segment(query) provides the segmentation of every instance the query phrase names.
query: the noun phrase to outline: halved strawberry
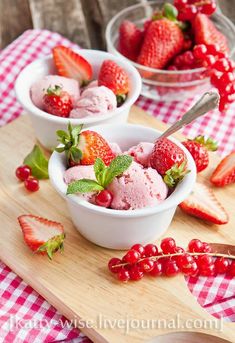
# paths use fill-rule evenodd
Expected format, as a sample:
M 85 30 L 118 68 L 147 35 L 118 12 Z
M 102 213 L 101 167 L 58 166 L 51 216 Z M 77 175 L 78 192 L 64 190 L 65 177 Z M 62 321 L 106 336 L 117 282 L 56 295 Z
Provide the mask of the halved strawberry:
M 26 215 L 22 215 L 17 218 L 19 222 L 23 233 L 24 239 L 26 243 L 30 248 L 34 252 L 47 253 L 48 257 L 52 260 L 53 253 L 59 250 L 63 250 L 63 244 L 65 237 L 64 228 L 60 223 L 30 214 Z
M 55 149 L 58 153 L 65 152 L 66 154 L 69 167 L 81 164 L 82 165 L 94 165 L 96 158 L 101 158 L 107 166 L 115 158 L 115 154 L 112 151 L 108 143 L 101 135 L 94 131 L 86 130 L 81 132 L 82 126 L 72 127 L 70 123 L 68 126 L 68 133 L 61 130 L 57 131 L 58 140 L 64 145 Z
M 64 46 L 57 46 L 52 49 L 54 62 L 56 66 L 59 75 L 66 77 L 75 79 L 79 81 L 80 85 L 85 84 L 92 79 L 92 67 L 90 63 L 83 57 L 69 48 Z
M 195 40 L 196 44 L 202 44 L 209 45 L 216 44 L 220 47 L 220 51 L 224 53 L 228 53 L 229 51 L 227 39 L 215 26 L 214 24 L 208 16 L 204 14 L 200 13 L 198 13 L 195 17 L 192 23 L 192 26 L 195 37 Z
M 216 168 L 211 176 L 210 180 L 212 184 L 219 187 L 223 187 L 224 186 L 235 182 L 235 151 L 234 151 L 224 158 L 219 164 Z
M 205 185 L 201 183 L 196 183 L 195 187 L 189 197 L 178 206 L 185 212 L 191 215 L 218 225 L 224 224 L 228 223 L 228 215 L 223 207 L 220 203 L 216 198 L 212 190 Z

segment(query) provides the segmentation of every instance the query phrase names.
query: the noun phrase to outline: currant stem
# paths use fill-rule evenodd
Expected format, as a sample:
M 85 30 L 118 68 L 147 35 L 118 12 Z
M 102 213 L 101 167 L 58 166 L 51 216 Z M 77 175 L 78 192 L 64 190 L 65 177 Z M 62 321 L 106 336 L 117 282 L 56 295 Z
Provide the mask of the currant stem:
M 163 254 L 165 255 L 146 257 L 142 258 L 137 262 L 140 262 L 146 259 L 146 258 L 156 261 L 159 259 L 167 257 L 168 258 L 170 257 L 181 256 L 185 254 L 187 254 L 193 256 L 199 256 L 206 255 L 214 257 L 221 257 L 235 260 L 235 255 L 230 255 L 228 251 L 228 254 L 216 253 L 198 253 L 186 252 L 185 253 Z M 120 263 L 122 264 L 113 265 L 112 268 L 122 267 L 130 264 L 128 263 Z

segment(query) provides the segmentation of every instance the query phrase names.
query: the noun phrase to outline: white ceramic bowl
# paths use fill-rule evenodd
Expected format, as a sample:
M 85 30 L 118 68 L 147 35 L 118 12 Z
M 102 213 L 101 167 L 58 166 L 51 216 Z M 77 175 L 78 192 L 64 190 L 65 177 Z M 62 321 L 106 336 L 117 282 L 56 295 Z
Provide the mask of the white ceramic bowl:
M 65 155 L 53 152 L 49 162 L 49 174 L 50 180 L 54 188 L 65 198 L 74 224 L 80 233 L 89 240 L 96 244 L 107 248 L 116 249 L 129 249 L 133 244 L 138 243 L 146 244 L 163 235 L 169 226 L 174 215 L 177 205 L 181 202 L 188 196 L 192 189 L 196 179 L 196 169 L 194 161 L 191 155 L 178 140 L 172 139 L 175 143 L 183 149 L 186 154 L 188 161 L 188 166 L 191 171 L 176 188 L 175 190 L 167 199 L 157 206 L 134 210 L 118 210 L 108 209 L 91 204 L 80 197 L 76 195 L 66 195 L 67 186 L 62 178 L 66 169 L 66 162 Z M 99 133 L 110 142 L 118 142 L 123 152 L 132 146 L 137 144 L 141 141 L 154 142 L 156 138 L 160 135 L 159 131 L 141 126 L 128 124 L 121 124 L 117 125 L 105 125 L 91 128 Z
M 116 110 L 100 116 L 94 117 L 77 119 L 69 118 L 63 118 L 52 115 L 45 112 L 36 107 L 33 103 L 30 96 L 30 88 L 33 83 L 48 74 L 56 74 L 55 67 L 53 61 L 52 56 L 47 56 L 41 59 L 34 61 L 22 70 L 17 79 L 15 85 L 15 90 L 17 98 L 25 110 L 30 116 L 37 138 L 43 146 L 48 149 L 52 149 L 58 145 L 56 134 L 56 130 L 66 130 L 69 121 L 74 125 L 84 124 L 84 127 L 92 126 L 105 123 L 121 123 L 126 122 L 130 109 L 130 108 L 137 99 L 141 90 L 141 79 L 137 70 L 127 61 L 103 51 L 91 50 L 78 50 L 78 53 L 87 59 L 93 67 L 94 78 L 97 78 L 99 70 L 103 61 L 107 59 L 113 60 L 127 72 L 130 80 L 130 91 L 126 100 L 123 105 L 116 109 Z

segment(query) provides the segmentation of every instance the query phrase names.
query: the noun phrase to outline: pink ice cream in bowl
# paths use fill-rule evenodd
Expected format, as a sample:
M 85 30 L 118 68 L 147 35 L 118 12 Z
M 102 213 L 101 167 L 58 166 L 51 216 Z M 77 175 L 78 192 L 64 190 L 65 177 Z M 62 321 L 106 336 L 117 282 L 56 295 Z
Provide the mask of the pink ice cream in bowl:
M 126 170 L 111 181 L 107 186 L 105 190 L 113 195 L 108 209 L 97 205 L 97 191 L 81 193 L 68 194 L 68 187 L 78 180 L 96 180 L 94 165 L 77 165 L 68 167 L 66 153 L 54 151 L 49 162 L 49 176 L 53 187 L 66 201 L 71 218 L 76 228 L 85 238 L 98 245 L 112 249 L 128 249 L 137 242 L 144 244 L 152 242 L 166 232 L 173 218 L 178 204 L 182 202 L 192 191 L 196 178 L 196 169 L 194 161 L 187 149 L 176 139 L 170 138 L 177 146 L 181 148 L 186 157 L 188 170 L 190 170 L 176 186 L 173 191 L 167 186 L 162 175 L 151 165 L 150 160 L 156 138 L 162 133 L 154 129 L 132 124 L 108 124 L 88 128 L 103 136 L 115 156 L 121 158 L 127 156 L 131 161 Z
M 103 51 L 81 49 L 76 52 L 88 62 L 92 68 L 92 78 L 87 85 L 83 85 L 75 74 L 73 77 L 66 77 L 59 75 L 53 59 L 52 55 L 37 60 L 30 64 L 22 70 L 17 79 L 15 85 L 16 96 L 24 109 L 29 115 L 37 138 L 44 147 L 51 150 L 58 145 L 57 139 L 55 133 L 58 130 L 66 130 L 69 121 L 74 125 L 82 124 L 86 127 L 109 123 L 122 123 L 127 121 L 128 115 L 131 107 L 137 99 L 140 93 L 141 87 L 141 79 L 139 74 L 136 70 L 130 63 Z M 116 96 L 111 89 L 103 85 L 98 85 L 97 81 L 102 64 L 107 60 L 111 60 L 124 70 L 128 77 L 129 86 L 129 90 L 124 102 L 119 107 Z M 71 111 L 67 117 L 64 116 L 52 115 L 51 112 L 45 110 L 43 101 L 46 92 L 55 91 L 56 87 L 70 96 L 70 101 Z

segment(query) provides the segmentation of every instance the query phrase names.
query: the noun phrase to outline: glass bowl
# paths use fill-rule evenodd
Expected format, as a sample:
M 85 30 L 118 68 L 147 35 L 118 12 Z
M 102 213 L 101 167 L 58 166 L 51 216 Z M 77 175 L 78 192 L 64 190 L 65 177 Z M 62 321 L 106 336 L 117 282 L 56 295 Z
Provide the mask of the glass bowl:
M 212 87 L 209 80 L 207 69 L 203 67 L 194 69 L 178 71 L 172 71 L 150 68 L 134 62 L 128 59 L 117 51 L 118 32 L 119 27 L 123 20 L 129 20 L 135 23 L 141 29 L 146 19 L 149 19 L 156 10 L 162 7 L 165 1 L 156 0 L 131 6 L 126 8 L 115 15 L 108 23 L 105 34 L 108 51 L 113 54 L 126 59 L 135 66 L 141 75 L 143 84 L 141 94 L 146 97 L 159 101 L 173 101 L 184 100 L 198 94 L 200 94 L 208 90 Z M 220 13 L 216 12 L 210 17 L 216 26 L 227 38 L 230 51 L 230 57 L 233 57 L 235 50 L 235 27 L 229 19 Z

